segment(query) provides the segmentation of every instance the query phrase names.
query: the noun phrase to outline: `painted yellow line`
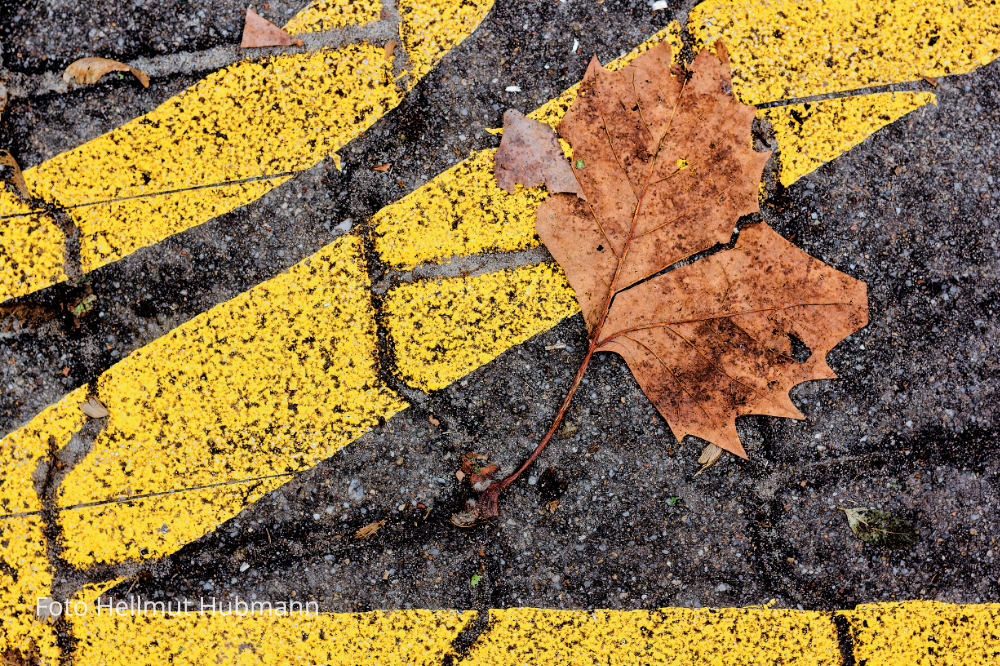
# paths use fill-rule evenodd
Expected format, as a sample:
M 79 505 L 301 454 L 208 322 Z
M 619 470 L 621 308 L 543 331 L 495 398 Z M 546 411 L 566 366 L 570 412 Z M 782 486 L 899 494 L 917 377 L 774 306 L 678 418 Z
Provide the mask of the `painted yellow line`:
M 554 666 L 597 663 L 690 665 L 695 664 L 808 664 L 816 666 L 834 666 L 842 663 L 835 626 L 830 613 L 756 608 L 703 609 L 693 610 L 675 608 L 627 611 L 570 611 L 515 608 L 490 611 L 490 631 L 474 645 L 467 658 L 458 663 L 464 666 L 519 666 L 523 664 L 544 664 Z
M 845 664 L 834 621 L 836 613 L 847 617 L 852 628 L 854 663 L 868 666 L 983 665 L 996 663 L 1000 653 L 997 637 L 1000 605 L 952 605 L 929 602 L 907 602 L 896 604 L 873 604 L 843 613 L 787 610 L 758 607 L 713 609 L 593 610 L 570 611 L 523 608 L 490 610 L 487 627 L 461 655 L 453 646 L 460 632 L 476 620 L 477 612 L 413 610 L 350 614 L 302 613 L 274 616 L 190 612 L 99 613 L 95 604 L 73 622 L 77 664 L 180 664 L 229 663 L 252 664 L 296 663 L 311 664 L 441 664 L 448 655 L 460 666 L 491 666 L 611 664 L 712 665 L 784 664 L 788 666 L 837 666 Z
M 86 397 L 86 387 L 81 387 L 43 411 L 23 427 L 0 442 L 0 514 L 6 515 L 30 512 L 34 514 L 0 519 L 0 654 L 13 648 L 26 653 L 34 642 L 43 657 L 54 658 L 58 656 L 55 644 L 55 635 L 51 628 L 34 621 L 36 598 L 50 595 L 53 573 L 47 556 L 42 517 L 36 513 L 43 508 L 34 488 L 33 475 L 40 461 L 49 455 L 50 443 L 59 448 L 68 442 L 73 432 L 81 427 L 84 417 L 78 406 Z
M 922 76 L 939 76 L 964 73 L 994 60 L 1000 53 L 1000 13 L 994 0 L 823 0 L 708 0 L 691 9 L 689 20 L 693 34 L 701 45 L 713 44 L 721 38 L 727 45 L 733 65 L 733 87 L 742 102 L 754 104 L 857 89 L 868 86 L 921 80 Z
M 863 605 L 854 610 L 841 613 L 849 619 L 853 638 L 855 662 L 860 666 L 958 666 L 1000 664 L 1000 604 L 956 605 L 930 601 L 909 601 L 899 603 Z
M 166 554 L 200 536 L 290 477 L 286 476 L 251 483 L 217 486 L 221 482 L 291 474 L 307 469 L 407 405 L 380 382 L 377 373 L 375 321 L 360 240 L 349 234 L 273 279 L 197 317 L 131 355 L 100 375 L 96 392 L 111 414 L 87 457 L 68 474 L 60 487 L 59 505 L 64 507 L 195 487 L 194 491 L 60 512 L 66 542 L 64 558 L 76 566 Z
M 787 186 L 854 147 L 876 131 L 924 105 L 936 103 L 935 95 L 927 92 L 900 92 L 836 98 L 821 101 L 776 107 L 760 111 L 758 115 L 765 117 L 771 122 L 779 146 L 780 182 Z
M 285 182 L 288 174 L 308 169 L 349 142 L 401 101 L 403 92 L 381 45 L 360 42 L 340 48 L 240 62 L 214 73 L 143 116 L 25 172 L 26 183 L 34 195 L 67 208 L 80 230 L 80 257 L 83 271 L 90 271 L 252 201 Z M 0 279 L 0 301 L 31 292 L 62 280 L 63 233 L 37 230 L 38 218 L 25 216 L 23 207 L 10 196 L 0 197 L 0 217 L 7 216 L 0 259 L 6 277 Z M 407 5 L 400 22 L 401 40 L 415 44 L 409 80 L 412 85 L 438 62 L 445 52 L 472 32 L 492 6 L 492 0 L 438 0 Z M 373 20 L 381 11 L 380 3 L 322 0 L 311 5 L 289 22 L 292 30 L 311 31 Z
M 579 306 L 562 270 L 554 264 L 547 263 L 473 277 L 419 282 L 400 286 L 392 290 L 386 299 L 384 312 L 390 334 L 395 343 L 399 376 L 409 384 L 425 390 L 436 390 L 444 387 L 495 358 L 504 351 L 555 325 L 563 319 L 579 311 Z

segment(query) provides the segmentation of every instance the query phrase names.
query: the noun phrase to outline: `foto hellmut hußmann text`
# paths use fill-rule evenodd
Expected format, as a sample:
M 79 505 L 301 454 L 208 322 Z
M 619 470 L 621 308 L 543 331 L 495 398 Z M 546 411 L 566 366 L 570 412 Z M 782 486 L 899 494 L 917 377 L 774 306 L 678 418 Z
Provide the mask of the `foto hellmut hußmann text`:
M 303 602 L 296 600 L 246 600 L 237 596 L 232 598 L 203 597 L 196 600 L 187 599 L 170 601 L 146 599 L 131 596 L 128 600 L 116 600 L 100 597 L 93 601 L 65 599 L 57 601 L 51 597 L 41 597 L 37 599 L 36 616 L 44 620 L 53 620 L 64 614 L 68 617 L 80 617 L 92 614 L 102 615 L 173 614 L 205 613 L 242 616 L 247 615 L 281 616 L 295 614 L 319 615 L 318 603 L 314 601 Z

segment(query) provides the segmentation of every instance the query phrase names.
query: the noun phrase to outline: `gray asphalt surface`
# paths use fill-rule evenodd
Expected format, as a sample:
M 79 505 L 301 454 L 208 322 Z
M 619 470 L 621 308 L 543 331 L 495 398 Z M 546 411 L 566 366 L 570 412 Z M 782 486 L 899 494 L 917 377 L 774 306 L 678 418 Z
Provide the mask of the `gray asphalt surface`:
M 772 188 L 756 220 L 764 220 L 813 256 L 869 284 L 871 323 L 829 354 L 839 380 L 804 383 L 791 393 L 807 421 L 745 416 L 737 423 L 751 461 L 729 458 L 695 478 L 702 443 L 689 438 L 678 444 L 616 355 L 594 361 L 563 430 L 528 478 L 504 497 L 499 521 L 468 530 L 455 529 L 447 520 L 465 498 L 454 477 L 463 451 L 482 451 L 501 464 L 517 464 L 545 430 L 586 348 L 582 318 L 574 317 L 438 393 L 416 396 L 417 405 L 261 500 L 213 533 L 146 569 L 130 593 L 149 598 L 217 597 L 317 599 L 324 611 L 407 608 L 731 606 L 776 601 L 778 606 L 828 609 L 910 598 L 976 603 L 1000 598 L 997 423 L 1000 284 L 1000 62 L 968 75 L 940 81 L 937 107 L 924 107 L 788 188 Z M 592 51 L 609 61 L 668 23 L 678 10 L 652 12 L 644 2 L 560 3 L 522 0 L 498 4 L 477 32 L 456 49 L 395 109 L 343 153 L 343 172 L 327 161 L 256 202 L 95 272 L 89 286 L 99 297 L 99 315 L 76 325 L 59 316 L 0 337 L 0 426 L 7 433 L 53 400 L 189 318 L 274 275 L 336 238 L 341 221 L 363 219 L 458 161 L 457 154 L 498 144 L 483 128 L 500 126 L 504 108 L 532 109 L 580 78 Z M 238 41 L 242 4 L 210 0 L 137 8 L 102 0 L 87 6 L 60 2 L 1 3 L 0 36 L 7 75 L 36 76 L 84 55 L 165 57 Z M 12 99 L 3 117 L 2 140 L 28 167 L 142 114 L 199 77 L 178 74 L 143 90 L 127 80 L 64 93 Z M 838 504 L 881 506 L 915 522 L 922 539 L 909 551 L 886 551 L 853 539 Z M 80 288 L 55 287 L 22 300 L 52 313 Z M 352 539 L 358 527 L 385 518 L 386 526 L 369 541 Z M 391 161 L 404 186 L 369 169 Z M 492 79 L 519 82 L 525 93 L 513 97 Z M 298 6 L 271 2 L 275 22 Z M 569 54 L 574 37 L 581 41 L 580 54 Z

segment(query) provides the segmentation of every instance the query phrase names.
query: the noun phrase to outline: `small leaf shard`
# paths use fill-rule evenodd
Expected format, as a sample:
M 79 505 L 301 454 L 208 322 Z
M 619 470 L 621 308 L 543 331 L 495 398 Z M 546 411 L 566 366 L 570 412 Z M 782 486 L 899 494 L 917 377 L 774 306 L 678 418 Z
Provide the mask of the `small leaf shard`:
M 506 191 L 513 192 L 516 183 L 528 188 L 544 184 L 550 193 L 569 193 L 584 197 L 583 193 L 572 169 L 564 157 L 555 134 L 548 125 L 527 117 L 512 108 L 504 113 L 504 125 L 501 143 L 497 152 L 494 172 L 498 185 Z
M 86 57 L 73 62 L 67 67 L 62 76 L 63 80 L 68 83 L 72 80 L 80 84 L 93 84 L 106 74 L 114 71 L 129 72 L 135 76 L 146 89 L 150 86 L 150 80 L 147 74 L 141 70 L 132 67 L 124 63 L 109 59 L 96 57 Z
M 297 45 L 302 45 L 302 40 L 295 40 L 285 31 L 259 15 L 253 9 L 248 7 L 246 12 L 245 23 L 240 48 L 254 48 Z
M 911 523 L 901 519 L 888 512 L 872 508 L 856 507 L 854 508 L 842 508 L 848 519 L 849 527 L 854 535 L 864 542 L 874 546 L 881 546 L 895 549 L 906 548 L 913 545 L 919 538 L 919 534 Z

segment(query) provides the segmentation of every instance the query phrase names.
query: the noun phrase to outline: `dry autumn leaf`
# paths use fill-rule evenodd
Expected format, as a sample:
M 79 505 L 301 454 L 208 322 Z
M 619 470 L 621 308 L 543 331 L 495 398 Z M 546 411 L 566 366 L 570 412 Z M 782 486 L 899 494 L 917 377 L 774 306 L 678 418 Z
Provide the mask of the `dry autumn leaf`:
M 245 22 L 240 48 L 254 48 L 297 45 L 302 46 L 302 40 L 298 39 L 294 40 L 287 32 L 261 16 L 252 9 L 248 7 L 246 11 Z
M 20 197 L 26 201 L 32 199 L 26 184 L 23 174 L 18 162 L 8 150 L 0 150 L 0 165 L 10 168 L 12 181 Z
M 787 392 L 802 381 L 834 377 L 825 355 L 844 338 L 868 323 L 866 285 L 813 259 L 762 223 L 742 228 L 734 244 L 729 245 L 738 218 L 758 211 L 758 186 L 769 154 L 752 150 L 751 126 L 756 109 L 738 102 L 732 95 L 727 51 L 721 43 L 697 56 L 686 73 L 672 67 L 670 46 L 659 44 L 616 73 L 592 60 L 576 98 L 557 130 L 573 149 L 574 174 L 587 198 L 555 193 L 538 208 L 537 233 L 568 276 L 579 301 L 589 333 L 589 348 L 549 431 L 517 471 L 480 494 L 474 511 L 480 519 L 496 516 L 498 495 L 535 461 L 562 421 L 594 352 L 612 351 L 624 357 L 640 386 L 666 420 L 677 440 L 691 434 L 745 458 L 735 425 L 736 417 L 753 413 L 803 419 Z M 804 361 L 793 358 L 793 345 L 805 345 L 810 353 Z M 679 263 L 704 251 L 706 256 L 684 266 Z
M 86 416 L 93 419 L 104 418 L 109 416 L 109 412 L 103 403 L 93 397 L 89 397 L 86 401 L 81 404 L 81 409 Z
M 515 184 L 531 187 L 544 184 L 550 193 L 565 193 L 576 194 L 582 197 L 583 193 L 571 167 L 564 158 L 556 136 L 549 126 L 525 116 L 518 111 L 510 109 L 505 112 L 502 139 L 496 154 L 494 173 L 499 187 L 513 193 Z
M 63 73 L 63 80 L 68 83 L 73 80 L 80 84 L 94 84 L 105 74 L 116 71 L 132 73 L 145 88 L 149 88 L 150 80 L 146 73 L 129 65 L 110 59 L 95 57 L 86 57 L 78 60 L 70 64 Z

